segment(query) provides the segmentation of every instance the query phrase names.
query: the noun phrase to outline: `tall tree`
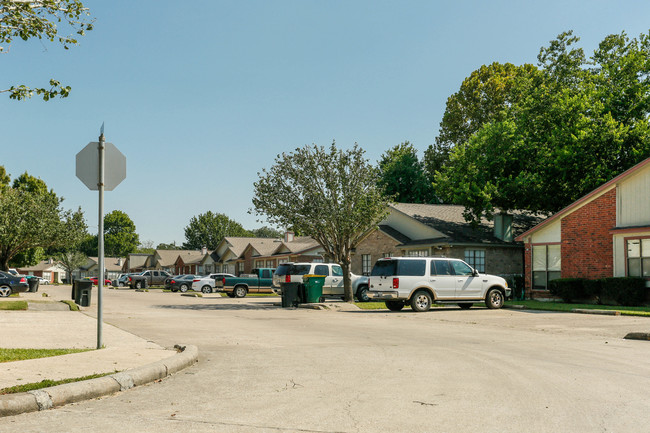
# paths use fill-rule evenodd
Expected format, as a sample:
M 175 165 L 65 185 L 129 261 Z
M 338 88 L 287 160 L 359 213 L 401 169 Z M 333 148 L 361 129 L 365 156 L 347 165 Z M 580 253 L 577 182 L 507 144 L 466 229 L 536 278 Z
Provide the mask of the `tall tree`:
M 139 237 L 136 231 L 136 226 L 130 218 L 125 212 L 118 210 L 114 210 L 106 215 L 104 221 L 104 243 L 105 255 L 113 257 L 126 257 L 127 255 L 136 251 L 139 244 Z
M 364 158 L 364 151 L 357 145 L 348 150 L 340 150 L 333 142 L 329 149 L 315 145 L 299 148 L 291 153 L 278 155 L 272 167 L 263 170 L 258 181 L 254 185 L 253 212 L 259 216 L 264 215 L 270 223 L 283 227 L 293 227 L 300 232 L 310 236 L 318 242 L 330 258 L 340 264 L 344 270 L 345 299 L 351 303 L 353 299 L 350 275 L 350 253 L 357 245 L 364 233 L 378 223 L 385 214 L 388 201 L 377 184 L 378 180 L 377 170 Z
M 66 271 L 67 279 L 70 284 L 74 271 L 78 269 L 85 264 L 87 260 L 87 256 L 83 252 L 79 251 L 69 250 L 58 252 L 55 256 L 57 263 L 61 265 Z
M 393 198 L 396 202 L 417 203 L 429 203 L 434 201 L 433 189 L 430 181 L 426 176 L 423 163 L 418 158 L 417 151 L 413 145 L 407 141 L 390 149 L 383 154 L 378 164 L 379 170 L 379 179 L 378 183 L 385 193 Z
M 183 249 L 198 249 L 205 247 L 211 250 L 215 249 L 220 241 L 226 236 L 247 237 L 251 237 L 252 233 L 243 228 L 241 224 L 231 219 L 227 215 L 220 213 L 214 213 L 210 210 L 205 213 L 191 218 L 190 222 L 185 229 L 185 235 L 186 241 L 183 245 Z
M 28 188 L 21 187 L 22 183 L 18 183 L 16 188 L 6 187 L 0 190 L 0 269 L 4 270 L 8 269 L 9 262 L 19 254 L 38 247 L 47 249 L 52 248 L 64 248 L 78 241 L 85 232 L 86 227 L 81 209 L 75 212 L 62 209 L 60 204 L 62 200 L 56 197 L 55 193 L 40 190 L 32 191 Z
M 465 143 L 456 146 L 447 165 L 435 177 L 436 190 L 443 192 L 446 199 L 466 206 L 466 217 L 476 221 L 484 212 L 489 216 L 497 206 L 503 211 L 511 209 L 526 209 L 545 212 L 555 212 L 650 155 L 650 131 L 648 101 L 650 93 L 649 36 L 643 35 L 637 40 L 629 40 L 624 34 L 607 36 L 590 59 L 586 59 L 581 49 L 574 47 L 579 39 L 567 31 L 539 51 L 539 73 L 528 80 L 520 80 L 517 87 L 518 97 L 503 110 L 499 118 L 480 125 Z
M 484 65 L 470 74 L 462 83 L 459 90 L 448 98 L 444 115 L 440 125 L 440 130 L 434 144 L 429 146 L 424 155 L 424 162 L 425 168 L 430 178 L 447 164 L 451 152 L 455 147 L 464 143 L 485 124 L 495 121 L 503 120 L 506 116 L 507 109 L 521 97 L 521 86 L 535 77 L 539 76 L 539 72 L 535 66 L 528 64 L 517 66 L 510 63 L 503 64 L 495 62 L 489 65 Z
M 282 231 L 271 228 L 267 226 L 264 226 L 253 230 L 249 230 L 254 237 L 265 238 L 281 238 L 285 235 Z
M 59 43 L 66 49 L 78 43 L 75 34 L 81 36 L 87 31 L 92 30 L 93 24 L 89 18 L 90 14 L 88 9 L 78 0 L 0 0 L 0 44 L 10 44 L 16 38 L 27 40 L 32 38 L 43 39 Z M 12 86 L 8 89 L 0 90 L 0 93 L 9 93 L 10 98 L 19 100 L 32 97 L 34 93 L 42 96 L 45 101 L 57 96 L 67 97 L 72 89 L 68 86 L 63 86 L 59 81 L 52 79 L 49 83 L 50 88 L 30 88 L 24 85 Z M 65 35 L 60 32 L 68 27 L 73 33 L 72 35 Z M 0 45 L 0 53 L 6 53 L 8 50 L 7 46 Z

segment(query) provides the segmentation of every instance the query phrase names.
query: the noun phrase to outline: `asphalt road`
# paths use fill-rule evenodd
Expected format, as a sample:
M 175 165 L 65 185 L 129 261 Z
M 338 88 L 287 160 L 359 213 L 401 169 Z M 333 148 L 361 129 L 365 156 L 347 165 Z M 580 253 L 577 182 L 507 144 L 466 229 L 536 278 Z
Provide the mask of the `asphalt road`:
M 116 395 L 41 412 L 0 419 L 1 432 L 248 432 L 647 432 L 650 421 L 650 341 L 622 340 L 628 332 L 650 332 L 650 318 L 500 310 L 443 308 L 424 313 L 376 311 L 325 311 L 279 308 L 279 298 L 222 298 L 215 295 L 199 298 L 182 297 L 172 293 L 105 290 L 104 321 L 164 346 L 183 343 L 199 346 L 200 363 L 169 378 Z

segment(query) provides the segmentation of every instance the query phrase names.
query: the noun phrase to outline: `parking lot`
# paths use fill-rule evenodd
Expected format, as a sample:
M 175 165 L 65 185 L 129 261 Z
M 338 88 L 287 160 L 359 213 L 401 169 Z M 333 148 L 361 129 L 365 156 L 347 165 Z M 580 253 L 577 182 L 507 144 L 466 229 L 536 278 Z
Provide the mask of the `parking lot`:
M 263 432 L 566 432 L 645 432 L 650 418 L 650 342 L 622 339 L 629 332 L 650 332 L 650 318 L 588 315 L 514 310 L 435 308 L 426 313 L 370 311 L 341 308 L 330 310 L 280 309 L 279 298 L 266 297 L 234 299 L 211 295 L 197 298 L 159 291 L 104 290 L 104 321 L 166 347 L 179 343 L 199 346 L 200 363 L 167 379 L 114 396 L 0 420 L 0 431 L 88 431 L 89 427 L 104 432 L 176 431 Z M 55 297 L 70 294 L 67 288 L 46 288 Z M 93 315 L 97 293 L 93 288 L 93 306 L 84 313 Z

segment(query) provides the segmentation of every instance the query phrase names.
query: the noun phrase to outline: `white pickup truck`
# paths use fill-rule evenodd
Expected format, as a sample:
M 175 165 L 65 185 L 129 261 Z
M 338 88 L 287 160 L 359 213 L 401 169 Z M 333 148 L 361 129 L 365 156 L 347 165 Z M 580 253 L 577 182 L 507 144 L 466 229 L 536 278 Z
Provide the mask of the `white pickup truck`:
M 344 296 L 343 270 L 339 264 L 331 263 L 288 263 L 279 264 L 273 276 L 272 288 L 275 293 L 281 294 L 281 283 L 288 282 L 302 282 L 303 275 L 325 275 L 325 283 L 323 287 L 323 297 L 336 298 L 340 298 Z M 351 274 L 352 291 L 359 301 L 366 302 L 369 300 L 367 295 L 368 287 L 368 277 Z

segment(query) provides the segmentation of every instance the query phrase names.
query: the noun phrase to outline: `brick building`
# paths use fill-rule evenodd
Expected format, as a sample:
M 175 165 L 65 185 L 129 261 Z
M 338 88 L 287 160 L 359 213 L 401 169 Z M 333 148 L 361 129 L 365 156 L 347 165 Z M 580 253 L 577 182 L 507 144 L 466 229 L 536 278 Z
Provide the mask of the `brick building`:
M 464 207 L 455 205 L 421 204 L 396 203 L 389 206 L 389 214 L 377 227 L 366 234 L 351 257 L 352 273 L 368 275 L 376 259 L 391 256 L 441 256 L 463 259 L 480 272 L 501 275 L 523 275 L 523 243 L 514 241 L 514 237 L 541 221 L 538 217 L 519 212 L 508 215 L 496 215 L 493 222 L 483 218 L 476 227 L 465 221 L 463 214 Z
M 516 238 L 525 243 L 525 275 L 527 296 L 533 298 L 548 297 L 548 282 L 557 278 L 571 278 L 576 277 L 594 279 L 606 277 L 642 276 L 650 279 L 650 157 L 550 217 Z

